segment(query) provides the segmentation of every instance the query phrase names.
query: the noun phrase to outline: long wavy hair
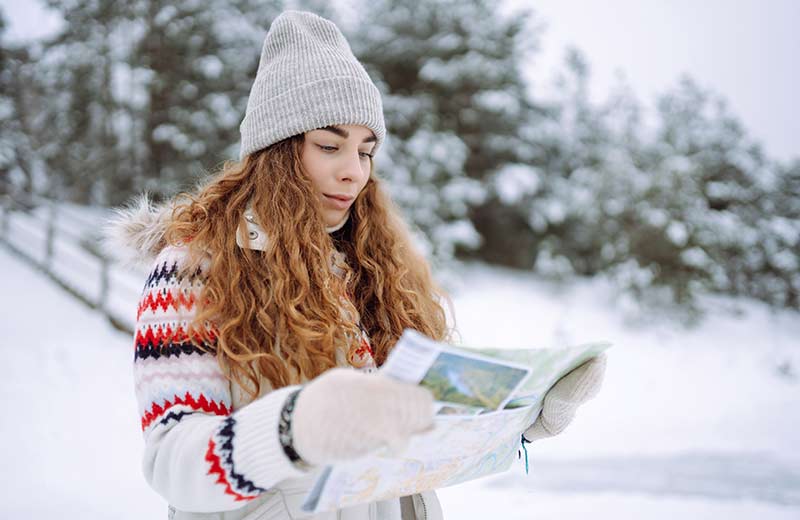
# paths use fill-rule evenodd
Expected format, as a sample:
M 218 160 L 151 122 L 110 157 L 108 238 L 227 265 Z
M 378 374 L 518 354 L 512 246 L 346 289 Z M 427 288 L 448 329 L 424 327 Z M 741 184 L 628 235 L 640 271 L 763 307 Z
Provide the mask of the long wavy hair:
M 190 329 L 198 347 L 214 351 L 225 374 L 253 398 L 261 394 L 263 377 L 276 388 L 310 379 L 337 365 L 337 347 L 349 355 L 360 346 L 361 337 L 358 320 L 370 338 L 376 362 L 380 367 L 404 329 L 412 328 L 441 341 L 449 336 L 443 304 L 449 301 L 434 283 L 427 262 L 413 247 L 410 233 L 373 170 L 364 189 L 354 202 L 344 236 L 336 244 L 324 226 L 318 199 L 300 160 L 304 138 L 301 134 L 244 157 L 242 161 L 227 163 L 195 192 L 178 195 L 165 237 L 171 244 L 184 243 L 190 248 L 188 271 L 194 271 L 204 262 L 206 279 L 199 300 L 198 311 Z M 251 211 L 269 238 L 265 251 L 239 248 L 235 236 L 247 210 Z M 344 277 L 332 269 L 332 259 L 337 250 L 345 255 Z

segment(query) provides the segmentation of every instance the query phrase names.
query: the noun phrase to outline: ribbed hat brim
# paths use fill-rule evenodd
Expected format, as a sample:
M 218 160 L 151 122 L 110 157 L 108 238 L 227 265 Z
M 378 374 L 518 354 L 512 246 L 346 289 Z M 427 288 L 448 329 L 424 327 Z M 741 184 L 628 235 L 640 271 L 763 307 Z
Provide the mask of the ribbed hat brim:
M 371 82 L 351 77 L 333 77 L 306 84 L 263 102 L 249 111 L 239 127 L 243 138 L 239 158 L 289 137 L 327 126 L 338 125 L 363 125 L 373 130 L 379 143 L 385 138 L 385 131 L 382 110 L 375 110 L 376 105 L 381 107 L 381 98 L 377 87 Z

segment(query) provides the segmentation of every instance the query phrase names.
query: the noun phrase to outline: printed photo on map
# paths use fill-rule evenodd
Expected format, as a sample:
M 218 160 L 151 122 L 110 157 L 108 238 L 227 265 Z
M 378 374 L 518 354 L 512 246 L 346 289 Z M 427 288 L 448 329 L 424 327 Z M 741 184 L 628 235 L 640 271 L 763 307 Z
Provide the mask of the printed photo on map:
M 441 350 L 419 383 L 431 391 L 436 401 L 492 410 L 500 409 L 512 396 L 517 388 L 522 385 L 530 373 L 530 369 L 522 365 L 509 364 L 475 356 L 470 356 Z

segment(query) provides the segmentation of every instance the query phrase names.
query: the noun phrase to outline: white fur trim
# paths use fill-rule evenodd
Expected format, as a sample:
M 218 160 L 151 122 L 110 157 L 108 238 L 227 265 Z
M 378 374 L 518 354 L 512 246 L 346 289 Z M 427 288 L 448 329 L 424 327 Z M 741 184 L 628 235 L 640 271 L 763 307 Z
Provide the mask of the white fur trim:
M 114 210 L 114 216 L 109 219 L 103 227 L 102 247 L 107 256 L 123 265 L 131 267 L 149 267 L 155 259 L 158 254 L 166 245 L 164 234 L 172 212 L 172 208 L 169 204 L 154 205 L 147 194 L 143 194 L 127 206 Z

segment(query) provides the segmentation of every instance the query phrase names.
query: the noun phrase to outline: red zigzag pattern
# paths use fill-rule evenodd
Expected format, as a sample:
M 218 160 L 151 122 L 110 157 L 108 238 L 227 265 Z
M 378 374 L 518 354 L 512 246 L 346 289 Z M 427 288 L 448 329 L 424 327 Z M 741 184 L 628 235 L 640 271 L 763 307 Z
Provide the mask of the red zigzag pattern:
M 203 339 L 199 334 L 195 334 L 192 339 L 180 325 L 175 331 L 168 324 L 164 327 L 158 326 L 154 329 L 149 326 L 143 334 L 141 330 L 137 330 L 135 338 L 135 345 L 138 347 L 150 344 L 155 345 L 160 345 L 167 341 L 174 343 L 184 343 L 193 339 L 201 343 Z M 210 341 L 212 342 L 217 338 L 213 330 L 208 331 Z
M 182 307 L 189 311 L 191 311 L 196 301 L 195 293 L 191 292 L 187 295 L 180 291 L 174 291 L 168 290 L 165 295 L 163 290 L 149 291 L 146 296 L 142 298 L 138 306 L 137 313 L 137 321 L 144 311 L 149 309 L 152 313 L 160 309 L 165 312 L 170 306 L 176 311 Z
M 141 420 L 143 432 L 151 423 L 158 419 L 171 408 L 177 406 L 187 406 L 193 410 L 199 410 L 221 416 L 226 416 L 230 415 L 230 410 L 226 407 L 224 403 L 218 403 L 213 400 L 209 400 L 201 393 L 198 399 L 195 399 L 188 391 L 182 399 L 175 394 L 173 402 L 166 400 L 163 406 L 156 403 L 152 403 L 151 410 L 145 412 Z

